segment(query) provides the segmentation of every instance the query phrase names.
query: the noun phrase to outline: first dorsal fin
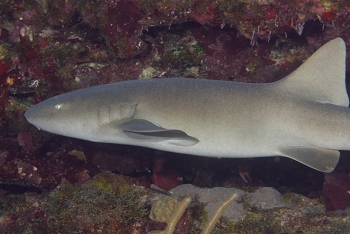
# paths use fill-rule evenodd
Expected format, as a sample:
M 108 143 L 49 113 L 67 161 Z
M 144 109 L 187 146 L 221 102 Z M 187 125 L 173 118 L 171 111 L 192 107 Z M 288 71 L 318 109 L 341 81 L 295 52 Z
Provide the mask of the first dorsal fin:
M 329 103 L 341 106 L 345 106 L 348 107 L 349 103 L 349 99 L 347 94 L 345 82 L 345 69 L 346 49 L 344 41 L 340 38 L 337 38 L 327 43 L 319 49 L 297 69 L 285 78 L 277 82 L 278 86 L 282 86 L 287 91 L 296 94 L 301 97 L 323 103 Z

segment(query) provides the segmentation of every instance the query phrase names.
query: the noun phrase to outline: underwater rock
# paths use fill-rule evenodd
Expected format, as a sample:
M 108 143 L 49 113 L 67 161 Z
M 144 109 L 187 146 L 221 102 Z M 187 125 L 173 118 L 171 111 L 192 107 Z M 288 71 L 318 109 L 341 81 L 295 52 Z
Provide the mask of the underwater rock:
M 170 191 L 173 195 L 189 196 L 194 200 L 197 196 L 199 202 L 206 204 L 205 209 L 208 214 L 209 219 L 213 216 L 222 203 L 235 193 L 237 196 L 236 200 L 223 212 L 223 216 L 224 216 L 230 220 L 239 220 L 245 217 L 247 211 L 243 208 L 243 204 L 238 202 L 246 193 L 241 190 L 233 188 L 223 188 L 219 187 L 211 188 L 201 188 L 194 186 L 190 184 L 183 184 L 185 185 L 180 185 Z
M 260 188 L 253 193 L 249 195 L 247 201 L 252 207 L 259 208 L 263 210 L 278 208 L 286 207 L 286 205 L 283 200 L 282 197 L 281 193 L 279 193 L 276 189 L 268 187 L 262 187 L 264 188 Z
M 135 181 L 135 186 L 149 187 L 151 180 L 150 172 L 142 173 L 147 167 L 151 169 L 152 153 L 143 151 L 139 153 L 127 145 L 116 154 L 104 151 L 96 152 L 90 143 L 59 137 L 37 130 L 24 121 L 23 114 L 27 108 L 54 95 L 77 89 L 95 85 L 139 78 L 158 77 L 192 77 L 251 82 L 269 82 L 284 77 L 324 43 L 340 35 L 349 46 L 350 31 L 349 16 L 350 4 L 344 1 L 275 1 L 271 0 L 243 1 L 210 0 L 196 1 L 107 0 L 95 1 L 62 0 L 51 2 L 44 0 L 33 1 L 7 0 L 0 3 L 0 116 L 0 182 L 5 199 L 1 199 L 0 226 L 2 232 L 23 233 L 29 230 L 40 233 L 50 230 L 46 223 L 58 225 L 62 233 L 76 226 L 82 227 L 91 221 L 85 209 L 98 205 L 91 200 L 102 192 L 92 190 L 89 202 L 85 199 L 87 191 L 73 192 L 79 186 L 89 181 L 102 170 L 112 170 L 142 178 Z M 236 220 L 240 217 L 246 217 L 242 233 L 253 232 L 256 226 L 262 227 L 256 233 L 270 232 L 283 233 L 278 225 L 287 224 L 309 233 L 336 232 L 346 233 L 350 224 L 324 213 L 323 204 L 313 208 L 306 204 L 296 210 L 285 208 L 264 210 L 264 216 L 251 210 L 261 211 L 260 206 L 254 207 L 242 198 L 241 190 L 239 199 L 233 202 L 233 214 L 228 207 L 226 216 Z M 313 191 L 312 199 L 318 200 L 322 195 L 322 174 L 308 170 L 292 162 L 276 163 L 259 159 L 252 170 L 253 184 L 239 184 L 239 188 L 251 191 L 257 186 L 286 187 L 286 195 L 291 191 L 306 195 Z M 203 186 L 223 186 L 223 181 L 233 178 L 230 187 L 237 187 L 240 179 L 233 161 L 203 167 L 203 163 L 192 157 L 192 165 L 175 166 L 171 169 L 177 173 L 170 178 L 173 187 L 178 185 L 178 174 L 184 177 L 184 183 L 193 183 Z M 328 174 L 324 182 L 324 198 L 329 210 L 341 209 L 349 214 L 348 178 L 339 174 Z M 119 216 L 108 223 L 110 230 L 127 230 L 144 234 L 147 230 L 160 230 L 166 227 L 160 223 L 149 220 L 148 214 L 127 228 L 117 220 L 125 219 Z M 154 174 L 159 184 L 168 184 L 167 175 L 171 170 L 167 167 L 164 171 Z M 255 202 L 262 201 L 268 207 L 276 201 L 262 200 L 266 195 L 260 192 L 251 194 L 257 196 Z M 229 223 L 220 224 L 220 220 L 214 230 L 230 234 Z M 78 216 L 74 216 L 67 204 L 76 205 L 83 210 Z M 29 193 L 20 194 L 4 188 L 16 186 Z M 103 221 L 109 219 L 109 209 L 96 215 Z M 208 210 L 213 213 L 218 204 L 209 199 Z M 68 153 L 76 150 L 85 155 L 85 160 Z M 30 192 L 34 188 L 45 191 L 48 196 Z M 195 220 L 188 211 L 183 218 L 189 222 Z M 97 225 L 91 229 L 83 231 L 105 231 Z M 100 207 L 116 205 L 109 200 Z M 60 184 L 60 180 L 68 180 L 72 185 Z M 348 168 L 348 163 L 340 163 L 343 168 Z M 279 195 L 270 191 L 277 201 Z M 44 211 L 40 207 L 45 204 L 48 208 Z M 227 194 L 219 187 L 219 194 Z M 239 232 L 241 226 L 237 224 L 235 228 Z M 252 218 L 246 214 L 250 212 L 254 213 Z M 280 216 L 280 224 L 274 222 Z M 349 58 L 346 69 L 350 69 Z M 143 72 L 151 67 L 151 72 Z M 80 194 L 84 199 L 78 201 Z M 146 203 L 150 207 L 148 199 Z
M 270 188 L 263 187 L 252 193 L 233 188 L 199 188 L 192 185 L 181 185 L 171 191 L 173 195 L 169 196 L 152 189 L 142 186 L 139 179 L 132 178 L 107 172 L 102 172 L 91 178 L 74 185 L 63 179 L 57 187 L 50 191 L 39 191 L 34 189 L 22 193 L 18 186 L 0 186 L 0 207 L 0 232 L 17 233 L 22 233 L 26 230 L 30 230 L 34 233 L 71 233 L 75 232 L 90 233 L 134 233 L 145 234 L 149 232 L 156 233 L 164 233 L 169 230 L 175 233 L 201 233 L 210 223 L 214 223 L 212 232 L 223 233 L 312 233 L 349 233 L 350 225 L 347 217 L 336 215 L 325 211 L 325 206 L 317 199 L 310 199 L 301 195 L 290 193 L 283 195 L 286 206 L 278 208 L 264 209 L 257 206 L 252 206 L 248 203 L 249 195 L 259 195 L 278 194 Z M 221 211 L 227 208 L 222 218 L 214 220 L 215 216 L 221 216 Z M 232 203 L 228 208 L 223 206 L 230 200 Z M 266 191 L 261 193 L 261 189 Z

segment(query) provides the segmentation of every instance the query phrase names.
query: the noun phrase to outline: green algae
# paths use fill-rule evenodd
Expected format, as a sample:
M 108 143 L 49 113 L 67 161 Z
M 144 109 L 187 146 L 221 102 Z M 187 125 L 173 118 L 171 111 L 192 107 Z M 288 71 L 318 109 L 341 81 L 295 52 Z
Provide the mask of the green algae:
M 276 233 L 285 233 L 285 229 L 281 227 L 277 225 L 277 224 L 272 218 L 268 216 L 264 213 L 253 213 L 248 215 L 247 216 L 243 221 L 240 221 L 233 225 L 229 225 L 229 230 L 231 230 L 239 234 L 248 233 L 268 233 L 272 234 Z
M 248 5 L 244 2 L 239 0 L 228 0 L 230 1 L 224 0 L 219 0 L 217 4 L 218 6 L 218 10 L 223 13 L 224 16 L 240 16 L 244 15 Z
M 199 197 L 197 194 L 193 199 L 189 208 L 190 208 L 191 212 L 191 227 L 189 231 L 190 234 L 195 234 L 200 233 L 204 226 L 206 224 L 209 222 L 208 217 L 208 213 L 205 209 L 205 204 L 204 204 L 198 201 Z
M 133 180 L 127 177 L 118 175 L 105 171 L 83 184 L 73 185 L 66 180 L 62 180 L 61 184 L 54 190 L 40 195 L 33 193 L 27 193 L 23 195 L 9 195 L 0 204 L 0 217 L 5 218 L 13 214 L 27 221 L 20 223 L 14 222 L 16 233 L 96 233 L 99 229 L 100 233 L 132 233 L 137 229 L 131 229 L 139 225 L 145 225 L 149 222 L 148 215 L 150 210 L 149 206 L 155 195 L 146 188 L 133 186 Z M 327 212 L 316 209 L 316 213 L 312 211 L 319 202 L 298 195 L 290 194 L 284 198 L 290 201 L 290 206 L 286 208 L 274 209 L 263 211 L 256 209 L 250 209 L 245 217 L 239 221 L 232 221 L 222 216 L 213 229 L 212 234 L 240 233 L 266 233 L 273 234 L 277 233 L 290 234 L 294 233 L 307 234 L 349 233 L 350 229 L 349 217 L 343 216 L 338 212 Z M 185 228 L 176 230 L 186 230 L 186 233 L 194 234 L 199 233 L 208 222 L 208 215 L 203 204 L 195 197 L 184 214 L 183 221 L 179 222 Z
M 337 5 L 334 1 L 326 0 L 320 0 L 320 5 L 324 7 L 326 12 L 329 12 L 333 7 L 333 9 L 336 8 L 337 10 Z
M 322 203 L 320 199 L 311 199 L 299 194 L 293 193 L 287 193 L 282 196 L 283 201 L 288 205 L 306 206 L 310 206 L 315 207 L 313 206 L 321 205 Z
M 193 53 L 193 54 L 197 56 L 204 55 L 205 53 L 205 49 L 198 43 L 195 44 L 190 46 L 189 51 Z
M 169 68 L 175 73 L 178 71 L 182 71 L 187 68 L 192 68 L 197 66 L 201 66 L 200 57 L 205 54 L 205 50 L 192 36 L 186 35 L 169 34 L 162 37 L 161 41 L 164 48 L 164 52 L 160 56 L 155 58 L 153 64 L 152 62 L 152 67 L 154 67 L 158 70 L 163 70 Z M 178 74 L 178 76 L 183 76 L 183 74 Z
M 18 121 L 18 120 L 28 108 L 24 105 L 23 105 L 21 101 L 16 99 L 11 99 L 10 106 L 9 104 L 5 110 L 6 112 L 6 124 L 3 126 L 6 127 L 6 132 L 17 133 L 24 130 L 28 124 L 24 121 Z M 0 127 L 2 127 L 1 125 L 0 123 Z
M 253 73 L 260 64 L 258 59 L 254 59 L 250 60 L 246 66 L 246 71 L 250 73 Z
M 298 209 L 292 208 L 283 208 L 281 209 L 277 209 L 265 211 L 257 211 L 249 213 L 243 220 L 235 222 L 231 221 L 224 217 L 220 218 L 220 223 L 216 225 L 216 229 L 214 229 L 212 233 L 220 234 L 229 233 L 241 234 L 252 233 L 281 234 L 279 233 L 288 234 L 293 234 L 297 233 L 302 234 L 324 234 L 349 233 L 350 229 L 349 217 L 342 217 L 338 215 L 333 215 L 330 213 L 324 214 L 306 213 Z
M 175 9 L 183 11 L 185 10 L 189 10 L 192 5 L 193 5 L 195 1 L 193 0 L 182 1 L 162 0 L 136 0 L 138 7 L 140 7 L 141 11 L 149 13 L 153 12 L 157 10 L 162 10 Z
M 93 184 L 92 184 L 96 189 L 109 192 L 109 193 L 113 193 L 115 190 L 114 186 L 111 182 L 104 180 L 95 180 Z
M 55 43 L 54 45 L 45 47 L 46 48 L 42 49 L 43 56 L 46 58 L 46 57 L 50 58 L 50 55 L 54 55 L 59 67 L 63 67 L 68 61 L 71 56 L 76 53 L 79 53 L 79 50 L 75 49 L 72 44 L 66 43 Z
M 113 224 L 118 231 L 131 226 L 126 224 L 143 219 L 150 211 L 140 199 L 145 193 L 142 188 L 135 188 L 129 185 L 130 181 L 121 176 L 115 175 L 109 172 L 105 172 L 98 175 L 92 179 L 80 185 L 76 186 L 71 185 L 65 180 L 52 192 L 49 194 L 49 198 L 41 208 L 51 214 L 48 223 L 49 229 L 52 234 L 60 231 L 73 232 L 84 232 L 93 229 L 98 229 L 102 227 L 107 227 Z M 110 233 L 114 233 L 112 228 Z
M 4 45 L 0 45 L 0 60 L 4 60 L 7 56 L 8 53 L 6 47 Z

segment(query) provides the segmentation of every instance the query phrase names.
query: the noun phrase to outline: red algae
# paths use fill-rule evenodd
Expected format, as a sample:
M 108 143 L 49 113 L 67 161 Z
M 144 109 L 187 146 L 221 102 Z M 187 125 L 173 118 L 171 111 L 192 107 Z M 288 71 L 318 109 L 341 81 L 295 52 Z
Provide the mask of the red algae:
M 349 208 L 348 154 L 339 164 L 345 173 L 322 174 L 285 159 L 253 159 L 248 161 L 251 170 L 252 182 L 247 185 L 239 176 L 240 159 L 225 160 L 196 158 L 191 156 L 164 153 L 164 163 L 159 167 L 154 150 L 125 146 L 109 146 L 56 136 L 38 130 L 25 121 L 23 113 L 32 105 L 58 94 L 95 85 L 148 77 L 192 77 L 249 82 L 272 82 L 286 76 L 324 43 L 336 37 L 343 37 L 348 47 L 350 39 L 349 3 L 324 1 L 228 1 L 224 0 L 186 1 L 124 0 L 110 1 L 62 0 L 53 2 L 43 1 L 15 1 L 10 0 L 0 3 L 0 182 L 2 186 L 14 185 L 26 191 L 35 188 L 39 191 L 45 191 L 55 197 L 54 201 L 46 197 L 42 200 L 39 194 L 10 195 L 1 214 L 1 226 L 18 233 L 23 232 L 24 228 L 43 233 L 53 227 L 58 227 L 55 231 L 65 233 L 72 231 L 68 226 L 87 233 L 93 233 L 106 227 L 115 232 L 122 230 L 135 233 L 146 233 L 146 229 L 163 230 L 164 224 L 151 221 L 146 214 L 141 212 L 136 221 L 131 221 L 112 209 L 97 215 L 103 226 L 86 217 L 94 206 L 108 207 L 106 202 L 93 203 L 92 198 L 103 194 L 109 202 L 108 206 L 115 204 L 116 187 L 135 200 L 139 197 L 130 194 L 130 188 L 149 187 L 151 182 L 168 191 L 182 183 L 194 184 L 205 187 L 224 186 L 238 187 L 247 190 L 265 186 L 279 188 L 287 193 L 298 193 L 313 199 L 319 199 L 323 196 L 328 210 L 345 210 Z M 106 177 L 102 183 L 95 184 L 100 190 L 83 191 L 82 186 L 101 172 L 112 171 L 126 176 L 120 176 L 128 182 L 121 182 L 125 187 L 111 186 Z M 295 224 L 302 225 L 300 217 L 306 218 L 297 210 L 284 210 L 275 214 L 284 215 L 282 221 L 291 226 Z M 320 216 L 304 225 L 329 225 L 333 217 Z M 194 215 L 201 213 L 197 210 L 192 213 L 187 210 L 179 225 L 191 224 Z M 263 224 L 264 220 L 258 215 L 245 223 L 254 231 L 255 224 Z M 228 233 L 233 224 L 219 222 L 215 231 Z M 279 230 L 270 217 L 266 230 Z M 79 217 L 72 215 L 79 210 L 70 209 L 68 205 L 76 205 L 82 210 Z M 152 197 L 147 197 L 145 204 L 150 207 Z M 23 208 L 16 210 L 13 204 L 21 204 Z M 54 214 L 54 221 L 50 220 L 50 214 Z M 350 69 L 349 57 L 346 68 Z M 236 228 L 245 226 L 239 223 Z M 198 225 L 192 229 L 198 231 Z M 92 202 L 85 206 L 84 202 Z M 126 194 L 123 199 L 128 200 Z
M 334 211 L 335 210 L 344 210 L 350 203 L 350 176 L 345 173 L 340 173 L 335 172 L 328 174 L 325 176 L 325 180 L 323 186 L 324 199 L 328 210 Z
M 166 169 L 165 165 L 166 161 L 165 157 L 157 156 L 154 158 L 154 162 L 153 164 L 151 180 L 153 184 L 166 191 L 168 191 L 176 187 L 181 184 L 183 179 L 177 171 L 173 169 L 168 166 Z
M 26 132 L 20 132 L 17 137 L 18 144 L 23 147 L 27 150 L 31 150 L 35 148 L 34 147 L 32 140 L 32 137 L 30 133 Z
M 326 21 L 330 21 L 335 20 L 337 12 L 337 10 L 335 9 L 331 9 L 330 11 L 322 13 L 322 20 Z
M 9 65 L 4 62 L 0 60 L 0 76 L 6 75 L 5 74 L 8 70 L 10 68 Z M 9 82 L 11 81 L 6 81 Z

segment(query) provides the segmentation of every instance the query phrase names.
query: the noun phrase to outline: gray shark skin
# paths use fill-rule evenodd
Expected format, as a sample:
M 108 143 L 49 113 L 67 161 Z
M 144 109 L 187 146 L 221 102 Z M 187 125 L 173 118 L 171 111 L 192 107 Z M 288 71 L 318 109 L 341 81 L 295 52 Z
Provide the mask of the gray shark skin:
M 342 39 L 337 38 L 324 45 L 296 70 L 283 79 L 276 82 L 257 84 L 199 79 L 172 78 L 126 81 L 87 88 L 56 96 L 42 102 L 30 108 L 25 114 L 28 121 L 40 129 L 56 134 L 96 142 L 114 143 L 140 146 L 178 153 L 212 157 L 241 158 L 271 156 L 286 156 L 322 172 L 330 172 L 334 170 L 339 158 L 339 150 L 350 150 L 350 112 L 348 108 L 349 101 L 345 85 L 345 64 L 346 48 Z

